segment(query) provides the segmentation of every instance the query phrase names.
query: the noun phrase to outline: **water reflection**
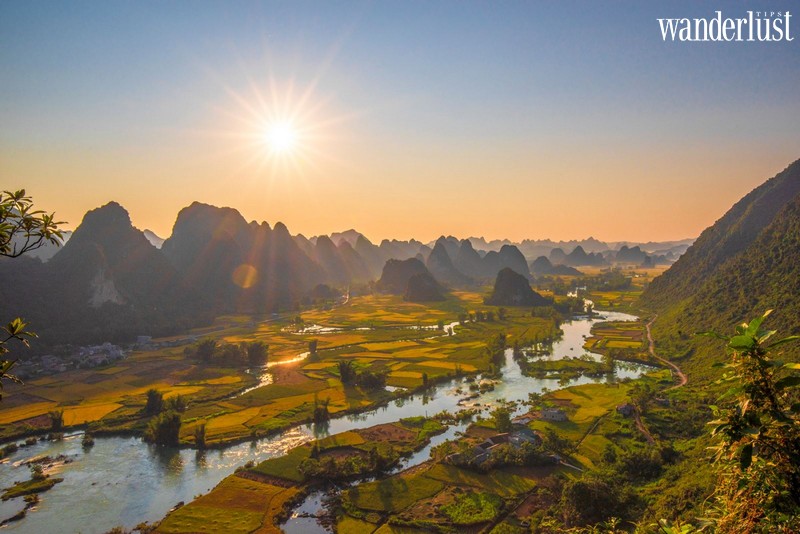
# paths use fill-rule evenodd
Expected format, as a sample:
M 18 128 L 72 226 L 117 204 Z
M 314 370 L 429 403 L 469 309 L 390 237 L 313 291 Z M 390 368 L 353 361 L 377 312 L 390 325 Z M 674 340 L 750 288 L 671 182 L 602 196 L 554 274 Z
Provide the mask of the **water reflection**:
M 395 401 L 373 411 L 332 419 L 324 424 L 295 427 L 271 438 L 234 445 L 223 450 L 196 451 L 188 449 L 160 448 L 143 444 L 140 439 L 131 437 L 95 437 L 95 447 L 87 451 L 82 448 L 80 434 L 72 434 L 60 442 L 38 442 L 15 453 L 0 467 L 0 488 L 9 487 L 14 481 L 29 479 L 28 468 L 21 463 L 35 456 L 64 454 L 76 460 L 61 467 L 64 481 L 42 496 L 42 503 L 23 520 L 4 527 L 7 532 L 67 532 L 102 533 L 119 524 L 131 528 L 142 521 L 158 521 L 178 502 L 190 502 L 197 494 L 206 493 L 223 478 L 248 461 L 256 462 L 284 454 L 290 449 L 314 438 L 398 420 L 405 417 L 432 415 L 443 410 L 458 411 L 464 408 L 459 402 L 469 395 L 469 382 L 459 378 L 435 386 L 426 392 Z M 513 359 L 513 351 L 509 348 L 501 371 L 502 375 L 494 390 L 480 395 L 473 401 L 490 407 L 501 400 L 523 401 L 528 399 L 528 394 L 558 388 L 556 380 L 527 378 Z M 592 323 L 602 319 L 594 318 L 563 324 L 564 337 L 554 344 L 549 359 L 583 353 L 583 336 L 588 335 Z M 648 367 L 618 363 L 614 377 L 577 377 L 570 385 L 635 377 Z M 414 455 L 404 465 L 427 459 L 431 447 L 464 428 L 458 426 L 435 438 L 430 446 Z M 1 519 L 13 515 L 15 502 L 0 504 Z M 615 313 L 607 314 L 608 320 L 634 320 L 633 316 Z M 455 393 L 460 386 L 462 394 Z
M 207 451 L 203 450 L 198 450 L 195 454 L 195 468 L 198 472 L 202 472 L 203 470 L 207 469 L 208 465 L 207 455 Z

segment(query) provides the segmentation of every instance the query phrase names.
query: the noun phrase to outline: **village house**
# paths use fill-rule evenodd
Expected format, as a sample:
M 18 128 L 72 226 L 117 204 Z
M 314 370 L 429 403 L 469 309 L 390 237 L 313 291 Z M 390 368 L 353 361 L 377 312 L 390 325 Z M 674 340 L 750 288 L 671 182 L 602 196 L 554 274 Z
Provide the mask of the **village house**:
M 547 421 L 562 422 L 568 420 L 566 412 L 564 410 L 556 408 L 543 408 L 540 413 L 540 419 Z
M 635 408 L 632 404 L 628 403 L 624 403 L 617 406 L 616 411 L 625 417 L 631 417 L 635 412 Z
M 509 433 L 503 433 L 492 436 L 488 438 L 468 451 L 463 453 L 457 453 L 451 454 L 445 458 L 445 461 L 454 465 L 462 465 L 468 463 L 480 466 L 489 459 L 492 452 L 498 447 L 505 444 L 509 444 L 515 448 L 521 448 L 525 442 L 535 445 L 541 444 L 542 440 L 540 436 L 532 430 L 526 427 L 515 425 L 515 428 Z

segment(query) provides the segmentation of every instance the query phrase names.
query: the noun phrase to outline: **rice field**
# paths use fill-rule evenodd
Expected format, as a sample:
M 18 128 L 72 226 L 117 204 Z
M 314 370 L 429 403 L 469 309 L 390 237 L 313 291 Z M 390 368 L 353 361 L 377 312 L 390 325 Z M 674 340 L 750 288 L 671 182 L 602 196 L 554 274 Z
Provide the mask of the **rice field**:
M 273 368 L 272 382 L 237 398 L 223 399 L 257 381 L 240 369 L 201 364 L 185 356 L 183 346 L 145 352 L 133 352 L 127 359 L 104 368 L 73 371 L 33 380 L 23 386 L 8 386 L 0 412 L 3 435 L 22 435 L 25 425 L 55 409 L 64 409 L 66 426 L 89 425 L 119 429 L 140 428 L 147 391 L 153 387 L 167 399 L 181 395 L 189 404 L 180 438 L 187 444 L 193 443 L 192 430 L 199 424 L 206 424 L 208 444 L 264 434 L 311 419 L 315 402 L 328 400 L 329 412 L 357 411 L 387 400 L 393 395 L 386 391 L 369 391 L 342 385 L 338 372 L 339 360 L 354 360 L 357 371 L 387 372 L 387 384 L 408 389 L 421 387 L 425 375 L 433 380 L 458 373 L 475 373 L 490 367 L 484 341 L 496 332 L 505 331 L 511 341 L 551 330 L 551 321 L 530 317 L 526 310 L 509 310 L 507 320 L 457 326 L 457 335 L 450 336 L 433 327 L 458 321 L 460 313 L 489 308 L 482 304 L 483 293 L 455 291 L 447 301 L 427 305 L 404 302 L 401 297 L 384 295 L 355 296 L 347 305 L 328 310 L 305 310 L 296 316 L 274 317 L 221 316 L 208 328 L 193 330 L 188 334 L 215 338 L 220 344 L 261 340 L 269 345 L 269 361 L 284 361 L 307 351 L 310 340 L 317 339 L 317 354 L 298 364 Z M 323 332 L 298 332 L 297 324 L 333 327 Z

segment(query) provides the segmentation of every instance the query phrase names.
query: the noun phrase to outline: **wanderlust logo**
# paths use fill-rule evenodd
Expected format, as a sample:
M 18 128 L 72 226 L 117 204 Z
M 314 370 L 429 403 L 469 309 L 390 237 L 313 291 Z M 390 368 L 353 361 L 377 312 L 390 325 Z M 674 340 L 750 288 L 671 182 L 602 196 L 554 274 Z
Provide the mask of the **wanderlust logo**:
M 716 16 L 707 18 L 657 18 L 660 28 L 663 41 L 710 42 L 743 42 L 766 42 L 793 41 L 790 30 L 790 12 L 756 11 L 747 11 L 745 17 L 737 18 L 730 18 L 724 17 L 721 11 L 716 11 Z

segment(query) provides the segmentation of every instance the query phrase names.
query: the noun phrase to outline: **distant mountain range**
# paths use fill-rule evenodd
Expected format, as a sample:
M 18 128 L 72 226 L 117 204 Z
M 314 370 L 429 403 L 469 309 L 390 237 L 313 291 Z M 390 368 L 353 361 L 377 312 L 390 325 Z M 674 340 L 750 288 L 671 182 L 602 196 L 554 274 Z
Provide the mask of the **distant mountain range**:
M 308 238 L 300 234 L 292 236 L 283 223 L 247 222 L 236 209 L 216 207 L 196 202 L 179 212 L 170 237 L 163 239 L 151 231 L 134 229 L 127 211 L 114 201 L 87 213 L 79 227 L 67 235 L 63 248 L 46 247 L 19 259 L 0 261 L 0 274 L 7 281 L 0 290 L 0 312 L 4 317 L 23 316 L 34 325 L 44 344 L 55 343 L 129 340 L 139 334 L 156 335 L 176 332 L 226 313 L 262 313 L 295 308 L 300 303 L 331 292 L 319 286 L 368 291 L 383 274 L 389 260 L 415 260 L 422 269 L 409 290 L 409 276 L 393 291 L 415 300 L 438 299 L 447 287 L 491 284 L 502 269 L 509 269 L 525 278 L 547 274 L 576 274 L 575 265 L 607 265 L 618 257 L 633 264 L 659 260 L 638 246 L 613 249 L 592 238 L 563 249 L 564 243 L 528 241 L 518 244 L 441 236 L 434 242 L 383 240 L 377 245 L 355 230 Z M 678 253 L 684 243 L 651 244 L 650 248 Z M 547 251 L 549 267 L 538 257 L 526 256 L 522 249 Z

